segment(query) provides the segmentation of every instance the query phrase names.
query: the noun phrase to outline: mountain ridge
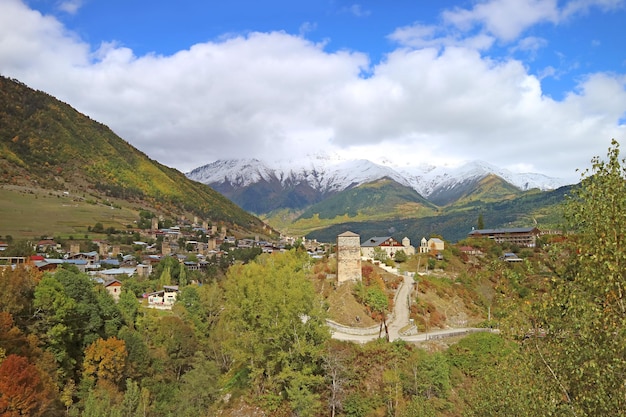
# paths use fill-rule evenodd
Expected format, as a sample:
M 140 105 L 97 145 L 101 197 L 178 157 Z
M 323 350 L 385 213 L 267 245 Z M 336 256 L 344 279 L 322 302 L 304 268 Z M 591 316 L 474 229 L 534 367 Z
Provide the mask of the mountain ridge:
M 115 134 L 110 128 L 80 113 L 69 105 L 44 92 L 32 89 L 19 81 L 0 76 L 0 185 L 7 190 L 13 185 L 58 191 L 69 191 L 83 202 L 93 200 L 103 204 L 113 200 L 123 202 L 134 210 L 148 209 L 158 214 L 174 217 L 193 216 L 212 221 L 233 225 L 256 232 L 265 230 L 266 225 L 259 219 L 238 207 L 231 201 L 208 186 L 189 179 L 181 172 L 152 160 L 146 155 Z M 29 219 L 15 218 L 16 222 L 26 223 Z M 13 213 L 2 213 L 5 217 L 18 216 Z
M 253 188 L 258 184 L 274 182 L 274 194 L 282 187 L 285 191 L 298 184 L 302 190 L 307 189 L 315 198 L 305 199 L 305 205 L 298 207 L 287 207 L 296 209 L 317 203 L 333 194 L 358 186 L 384 178 L 389 178 L 404 186 L 410 187 L 423 197 L 438 205 L 445 205 L 455 202 L 454 195 L 462 195 L 458 188 L 464 188 L 494 174 L 522 192 L 536 188 L 542 191 L 553 190 L 568 184 L 563 180 L 534 173 L 518 174 L 481 161 L 474 161 L 456 168 L 422 166 L 398 168 L 377 164 L 368 160 L 350 160 L 324 155 L 315 155 L 298 159 L 268 161 L 253 158 L 218 160 L 185 173 L 188 178 L 208 185 L 221 192 L 245 209 L 258 214 L 265 214 L 285 206 L 278 205 L 262 207 L 262 212 L 254 211 L 240 190 Z

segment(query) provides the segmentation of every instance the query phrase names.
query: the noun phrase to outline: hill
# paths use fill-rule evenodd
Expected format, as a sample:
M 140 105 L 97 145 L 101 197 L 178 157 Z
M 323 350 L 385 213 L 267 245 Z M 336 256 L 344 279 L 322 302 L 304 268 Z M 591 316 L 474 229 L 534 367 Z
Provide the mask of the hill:
M 303 235 L 325 241 L 333 241 L 338 233 L 349 230 L 365 235 L 393 235 L 398 232 L 397 238 L 407 236 L 414 240 L 434 233 L 452 241 L 463 239 L 476 223 L 478 217 L 481 213 L 489 227 L 527 226 L 541 220 L 540 227 L 553 229 L 562 223 L 559 205 L 562 201 L 552 196 L 562 196 L 562 192 L 556 191 L 563 181 L 538 174 L 515 174 L 482 162 L 474 162 L 455 169 L 420 167 L 397 170 L 365 160 L 344 160 L 322 155 L 307 158 L 285 161 L 237 160 L 217 161 L 187 173 L 188 177 L 207 184 L 219 191 L 242 207 L 259 215 L 275 228 L 289 235 Z
M 262 231 L 264 226 L 261 221 L 238 207 L 229 200 L 206 185 L 190 180 L 180 172 L 154 161 L 119 137 L 106 126 L 91 119 L 46 93 L 34 90 L 16 80 L 0 77 L 0 184 L 6 193 L 28 190 L 47 190 L 53 194 L 69 195 L 75 203 L 90 203 L 136 210 L 146 209 L 162 215 L 176 218 L 194 216 L 211 221 L 238 226 L 249 231 Z M 3 211 L 4 223 L 20 223 L 27 230 L 29 218 L 14 211 Z M 49 211 L 46 207 L 41 207 L 43 214 Z M 55 218 L 47 217 L 49 223 Z

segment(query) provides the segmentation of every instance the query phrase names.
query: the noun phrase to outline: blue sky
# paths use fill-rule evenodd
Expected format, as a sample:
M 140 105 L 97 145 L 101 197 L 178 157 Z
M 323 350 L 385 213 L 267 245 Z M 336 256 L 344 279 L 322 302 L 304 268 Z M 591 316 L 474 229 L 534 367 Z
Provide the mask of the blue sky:
M 626 51 L 621 44 L 626 37 L 626 0 L 595 0 L 357 1 L 192 1 L 0 0 L 0 73 L 50 93 L 111 128 L 136 147 L 165 164 L 186 171 L 218 159 L 238 157 L 293 158 L 319 152 L 361 158 L 400 167 L 423 164 L 452 166 L 479 159 L 518 172 L 538 172 L 575 181 L 594 155 L 604 156 L 612 138 L 623 140 L 626 127 Z

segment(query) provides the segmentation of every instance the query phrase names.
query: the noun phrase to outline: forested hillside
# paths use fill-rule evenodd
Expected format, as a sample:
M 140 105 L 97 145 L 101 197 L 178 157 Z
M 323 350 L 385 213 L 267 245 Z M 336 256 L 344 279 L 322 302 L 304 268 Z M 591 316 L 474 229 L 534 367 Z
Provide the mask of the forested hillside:
M 626 228 L 626 164 L 619 156 L 619 145 L 614 141 L 606 160 L 595 158 L 581 185 L 566 199 L 566 217 L 571 234 L 541 239 L 537 247 L 524 249 L 497 245 L 491 241 L 464 241 L 483 255 L 469 255 L 458 247 L 445 249 L 443 259 L 410 257 L 399 268 L 431 272 L 417 275 L 418 292 L 409 300 L 411 313 L 420 333 L 451 324 L 453 306 L 465 305 L 485 326 L 499 328 L 500 334 L 478 333 L 461 338 L 417 344 L 381 339 L 364 345 L 333 340 L 325 321 L 338 301 L 353 298 L 374 323 L 383 321 L 392 308 L 395 283 L 368 264 L 363 266 L 364 280 L 338 300 L 330 295 L 340 292 L 332 282 L 333 257 L 314 260 L 305 251 L 295 249 L 239 262 L 222 274 L 199 285 L 191 281 L 175 258 L 166 257 L 147 279 L 123 278 L 124 289 L 118 303 L 98 284 L 72 268 L 42 274 L 27 268 L 0 269 L 0 283 L 8 295 L 0 300 L 0 415 L 61 416 L 372 416 L 620 416 L 626 409 L 623 376 L 626 372 L 626 321 L 624 269 L 626 250 L 621 232 Z M 177 283 L 181 291 L 172 312 L 145 308 L 142 293 Z M 499 259 L 503 251 L 516 251 L 524 261 L 510 264 Z
M 145 208 L 158 213 L 176 217 L 181 215 L 194 216 L 237 225 L 252 230 L 261 231 L 263 226 L 258 219 L 242 210 L 230 201 L 207 186 L 187 179 L 182 173 L 152 160 L 123 140 L 107 127 L 81 114 L 68 105 L 43 92 L 33 90 L 15 80 L 0 77 L 0 185 L 11 191 L 11 185 L 55 191 L 71 191 L 73 195 L 95 200 L 105 203 L 110 200 L 137 209 Z M 13 222 L 25 224 L 29 218 L 16 218 Z M 2 216 L 11 216 L 16 213 L 6 212 Z

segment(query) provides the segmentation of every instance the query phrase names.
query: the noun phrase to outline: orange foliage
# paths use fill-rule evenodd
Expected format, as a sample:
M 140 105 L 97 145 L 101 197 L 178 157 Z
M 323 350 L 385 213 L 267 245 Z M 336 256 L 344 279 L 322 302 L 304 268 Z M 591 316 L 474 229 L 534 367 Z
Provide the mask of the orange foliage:
M 0 298 L 0 310 L 14 314 L 20 313 L 31 306 L 32 299 L 35 287 L 41 279 L 42 274 L 35 268 L 28 268 L 21 265 L 14 269 L 8 268 L 0 268 L 0 286 L 3 290 L 4 294 L 11 294 L 11 296 Z
M 105 340 L 100 338 L 87 347 L 83 364 L 83 373 L 85 377 L 92 378 L 97 381 L 108 382 L 115 384 L 119 384 L 123 379 L 126 366 L 127 354 L 125 342 L 114 337 Z
M 45 413 L 48 402 L 49 393 L 43 383 L 37 367 L 29 362 L 25 357 L 14 355 L 9 355 L 4 359 L 0 365 L 0 417 L 35 416 L 39 416 Z

